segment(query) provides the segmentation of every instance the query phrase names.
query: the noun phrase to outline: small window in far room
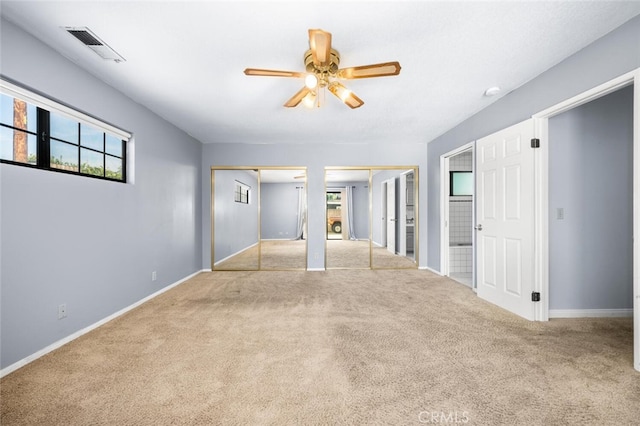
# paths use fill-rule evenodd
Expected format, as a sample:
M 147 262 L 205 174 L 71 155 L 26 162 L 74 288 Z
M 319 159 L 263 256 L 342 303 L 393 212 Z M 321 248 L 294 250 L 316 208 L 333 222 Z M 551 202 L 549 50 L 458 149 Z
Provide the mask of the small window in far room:
M 238 181 L 235 181 L 234 201 L 240 203 L 249 204 L 249 196 L 250 188 L 249 186 Z

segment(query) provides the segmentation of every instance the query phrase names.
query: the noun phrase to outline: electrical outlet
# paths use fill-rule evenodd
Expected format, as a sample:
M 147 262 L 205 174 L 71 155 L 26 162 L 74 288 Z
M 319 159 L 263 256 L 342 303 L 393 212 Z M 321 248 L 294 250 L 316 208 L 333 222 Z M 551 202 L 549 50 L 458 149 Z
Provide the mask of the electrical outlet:
M 557 208 L 557 219 L 560 220 L 564 220 L 564 208 Z
M 60 304 L 58 307 L 58 319 L 62 319 L 67 317 L 67 311 L 66 304 Z
M 152 271 L 151 278 L 152 281 L 156 281 L 157 277 L 157 273 L 156 271 Z

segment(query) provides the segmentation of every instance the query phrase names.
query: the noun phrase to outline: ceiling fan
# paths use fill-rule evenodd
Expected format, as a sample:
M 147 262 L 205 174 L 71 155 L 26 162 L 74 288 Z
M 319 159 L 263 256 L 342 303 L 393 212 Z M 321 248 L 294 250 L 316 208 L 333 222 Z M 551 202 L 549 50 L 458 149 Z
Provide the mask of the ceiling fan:
M 339 69 L 340 57 L 338 51 L 331 47 L 331 33 L 318 29 L 309 29 L 309 49 L 304 53 L 304 61 L 306 72 L 285 71 L 249 68 L 244 70 L 245 75 L 252 76 L 264 76 L 300 78 L 305 80 L 305 86 L 285 103 L 284 107 L 296 107 L 302 102 L 309 107 L 320 106 L 319 89 L 327 89 L 351 108 L 357 108 L 365 104 L 362 100 L 342 84 L 339 80 L 367 78 L 398 75 L 401 68 L 397 61 Z

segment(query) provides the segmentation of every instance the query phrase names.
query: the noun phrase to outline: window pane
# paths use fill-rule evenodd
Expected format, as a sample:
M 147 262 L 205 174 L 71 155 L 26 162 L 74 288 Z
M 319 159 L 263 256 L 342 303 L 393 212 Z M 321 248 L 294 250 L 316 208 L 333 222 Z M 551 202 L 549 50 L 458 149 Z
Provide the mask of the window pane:
M 8 127 L 0 127 L 0 158 L 6 160 L 32 164 L 37 164 L 37 156 L 36 137 L 25 132 L 20 131 L 7 128 Z
M 78 147 L 73 145 L 53 140 L 51 140 L 50 152 L 51 156 L 50 160 L 51 162 L 51 167 L 59 169 L 77 172 L 79 171 L 78 162 Z
M 122 165 L 123 165 L 122 159 L 117 158 L 106 155 L 106 177 L 116 179 L 123 180 L 123 169 Z
M 84 173 L 99 176 L 104 176 L 103 159 L 104 155 L 87 149 L 81 148 L 81 173 Z
M 25 102 L 26 108 L 26 118 L 26 123 L 22 120 L 15 121 L 14 106 L 14 98 L 0 93 L 0 123 L 24 129 L 30 132 L 36 133 L 37 123 L 37 108 L 33 105 Z
M 104 133 L 97 129 L 88 125 L 81 124 L 81 137 L 80 141 L 82 146 L 88 147 L 100 151 L 104 151 Z
M 76 144 L 78 143 L 78 122 L 53 113 L 50 114 L 50 135 L 52 137 Z
M 122 140 L 115 136 L 108 134 L 106 136 L 106 147 L 105 152 L 119 157 L 123 157 L 122 148 Z

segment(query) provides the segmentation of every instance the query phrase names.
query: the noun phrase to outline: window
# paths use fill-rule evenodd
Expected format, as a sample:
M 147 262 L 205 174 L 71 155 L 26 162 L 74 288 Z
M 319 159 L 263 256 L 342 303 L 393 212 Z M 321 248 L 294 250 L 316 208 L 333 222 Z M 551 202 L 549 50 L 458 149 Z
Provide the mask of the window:
M 472 196 L 474 191 L 474 187 L 473 172 L 469 171 L 450 171 L 450 196 Z
M 0 103 L 0 159 L 35 165 L 37 164 L 37 145 L 36 141 L 37 137 L 37 108 L 33 105 L 20 100 L 1 94 Z
M 240 203 L 249 204 L 249 194 L 250 188 L 249 186 L 238 181 L 235 181 L 234 201 Z
M 0 79 L 0 162 L 23 165 L 105 179 L 126 182 L 126 144 L 130 135 L 103 122 L 38 95 L 27 91 Z

